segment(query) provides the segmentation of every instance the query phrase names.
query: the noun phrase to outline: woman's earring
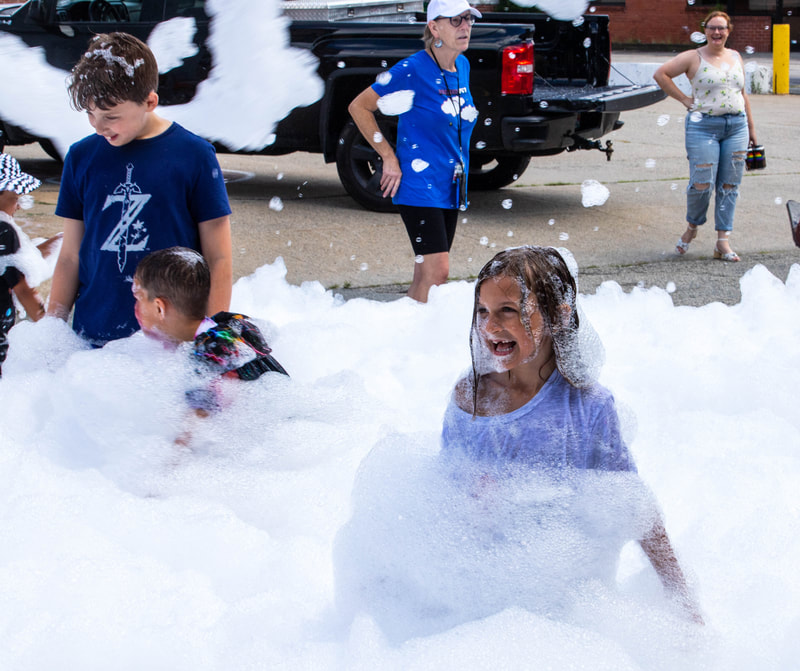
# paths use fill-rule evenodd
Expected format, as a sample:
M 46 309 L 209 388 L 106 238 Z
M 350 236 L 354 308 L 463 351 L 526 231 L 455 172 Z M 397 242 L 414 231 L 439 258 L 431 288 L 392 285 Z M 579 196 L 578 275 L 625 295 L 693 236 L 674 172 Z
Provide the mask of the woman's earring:
M 443 45 L 443 41 L 440 39 L 439 39 L 434 42 L 434 47 L 439 48 L 441 48 Z

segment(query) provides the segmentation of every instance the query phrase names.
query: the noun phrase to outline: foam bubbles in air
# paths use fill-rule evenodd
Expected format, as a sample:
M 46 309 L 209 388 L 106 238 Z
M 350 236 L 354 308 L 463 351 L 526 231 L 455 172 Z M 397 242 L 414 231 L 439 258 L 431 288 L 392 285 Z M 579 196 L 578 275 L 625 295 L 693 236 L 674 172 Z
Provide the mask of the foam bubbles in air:
M 379 98 L 377 104 L 379 109 L 383 114 L 390 115 L 400 115 L 410 110 L 413 105 L 414 95 L 414 90 L 402 90 L 393 92 Z
M 607 187 L 596 180 L 585 180 L 581 186 L 582 203 L 583 207 L 591 207 L 603 205 L 608 199 L 610 195 L 610 191 Z

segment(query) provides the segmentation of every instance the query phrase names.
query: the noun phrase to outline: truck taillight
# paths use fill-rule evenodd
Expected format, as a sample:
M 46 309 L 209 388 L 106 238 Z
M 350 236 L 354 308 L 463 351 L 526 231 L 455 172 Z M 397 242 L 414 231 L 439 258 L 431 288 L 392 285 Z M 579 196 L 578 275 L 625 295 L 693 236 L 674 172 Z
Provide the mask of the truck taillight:
M 501 93 L 523 95 L 533 93 L 534 59 L 534 50 L 532 41 L 525 43 L 503 48 L 502 62 Z

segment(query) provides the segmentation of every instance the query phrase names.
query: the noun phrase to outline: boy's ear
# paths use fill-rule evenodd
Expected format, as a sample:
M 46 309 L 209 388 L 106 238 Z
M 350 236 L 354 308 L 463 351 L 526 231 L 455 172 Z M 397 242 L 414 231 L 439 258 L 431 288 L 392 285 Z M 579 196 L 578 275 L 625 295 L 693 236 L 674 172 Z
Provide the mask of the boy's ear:
M 163 320 L 166 316 L 167 310 L 169 303 L 159 296 L 154 299 L 154 304 L 157 310 L 159 318 Z
M 155 91 L 151 91 L 148 95 L 145 101 L 147 112 L 153 112 L 158 105 L 159 99 L 158 95 Z
M 563 303 L 559 305 L 559 310 L 560 326 L 564 328 L 568 327 L 570 322 L 572 310 L 571 306 L 567 303 Z

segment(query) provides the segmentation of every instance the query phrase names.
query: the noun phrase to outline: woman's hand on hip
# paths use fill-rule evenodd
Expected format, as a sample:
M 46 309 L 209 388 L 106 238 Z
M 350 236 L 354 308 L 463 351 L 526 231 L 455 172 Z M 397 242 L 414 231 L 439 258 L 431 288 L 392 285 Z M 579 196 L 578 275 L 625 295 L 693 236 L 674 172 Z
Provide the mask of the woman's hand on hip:
M 390 158 L 383 160 L 383 166 L 382 175 L 380 183 L 380 187 L 383 193 L 383 197 L 394 197 L 399 187 L 402 176 L 402 172 L 400 168 L 399 162 L 395 155 Z

